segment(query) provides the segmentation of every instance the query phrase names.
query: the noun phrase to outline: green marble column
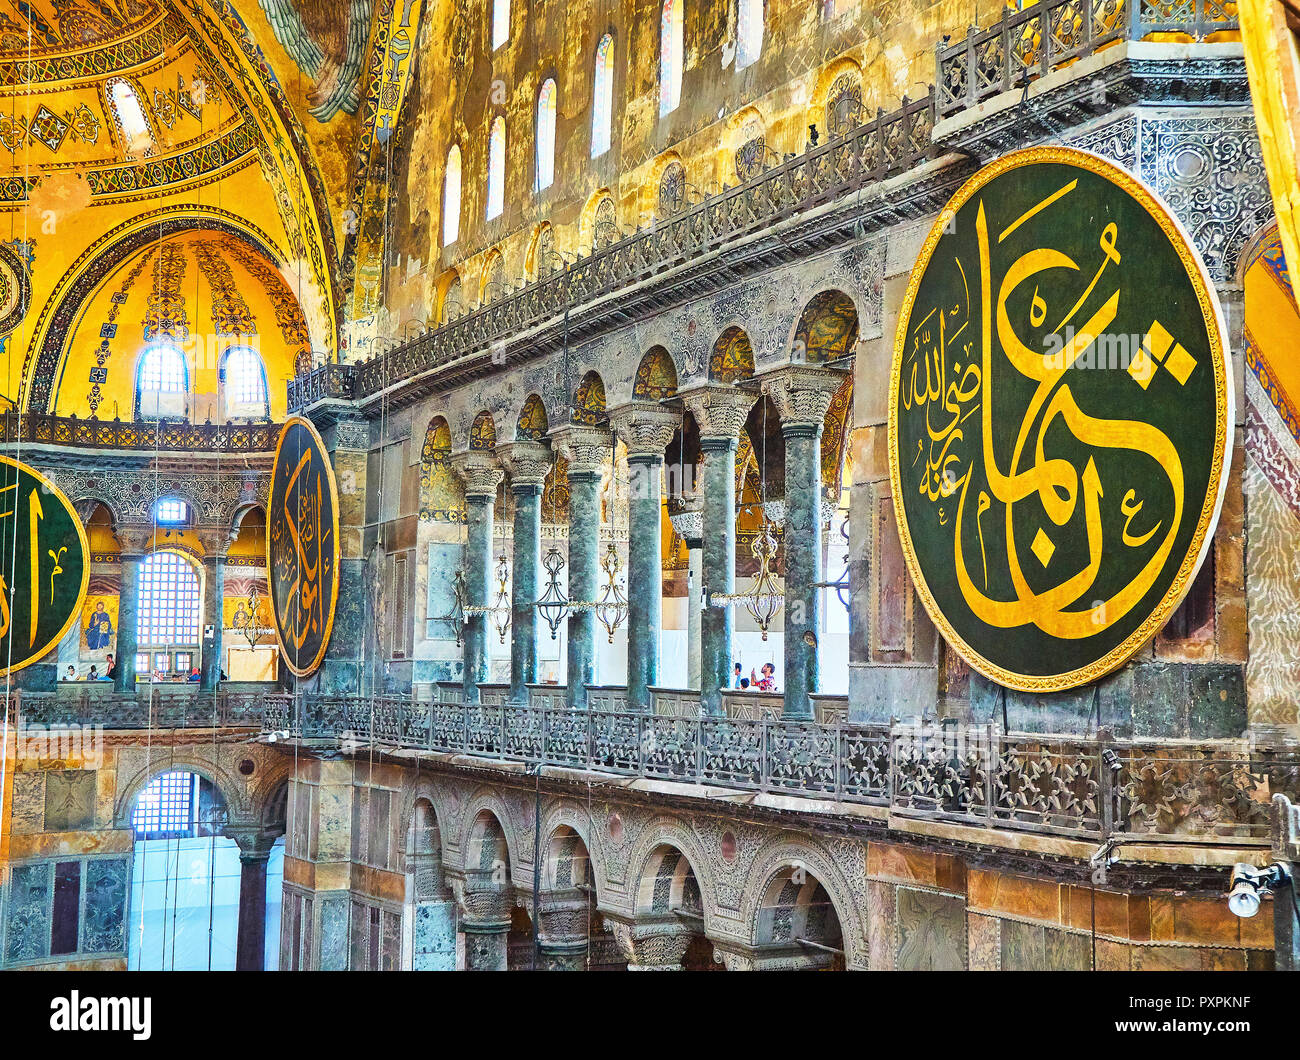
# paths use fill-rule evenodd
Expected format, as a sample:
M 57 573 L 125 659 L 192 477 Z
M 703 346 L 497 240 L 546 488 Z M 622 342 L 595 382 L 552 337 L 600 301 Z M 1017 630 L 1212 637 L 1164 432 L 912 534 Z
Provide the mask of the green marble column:
M 663 408 L 652 402 L 635 402 L 611 411 L 611 421 L 619 438 L 626 445 L 629 481 L 629 531 L 627 643 L 627 701 L 629 710 L 646 711 L 651 709 L 650 687 L 658 684 L 662 622 L 662 549 L 661 538 L 663 454 L 681 420 L 680 414 Z
M 843 373 L 805 365 L 783 367 L 762 377 L 762 390 L 772 401 L 780 416 L 785 447 L 786 520 L 783 538 L 784 570 L 784 633 L 783 716 L 794 719 L 812 719 L 813 710 L 810 694 L 819 690 L 819 647 L 822 631 L 819 582 L 823 580 L 823 541 L 821 511 L 821 432 L 830 403 L 843 378 Z
M 601 515 L 600 491 L 602 466 L 610 454 L 611 436 L 608 430 L 572 425 L 551 432 L 555 447 L 569 464 L 567 480 L 570 490 L 570 510 L 568 552 L 568 599 L 573 602 L 594 602 L 598 593 Z M 567 631 L 567 704 L 574 709 L 587 709 L 587 685 L 596 683 L 595 648 L 595 613 L 589 609 L 569 611 Z
M 736 554 L 735 545 L 735 461 L 739 434 L 754 403 L 754 393 L 729 386 L 707 384 L 682 393 L 683 400 L 698 424 L 700 435 L 701 463 L 698 474 L 699 490 L 703 495 L 703 532 L 702 581 L 709 594 L 734 594 Z M 701 706 L 705 713 L 720 714 L 723 710 L 721 689 L 729 685 L 732 668 L 733 613 L 731 604 L 709 605 L 701 616 Z
M 225 556 L 219 551 L 213 550 L 204 560 L 205 576 L 204 626 L 212 625 L 213 633 L 211 640 L 205 639 L 202 644 L 200 689 L 211 691 L 219 687 L 223 646 L 222 640 Z
M 136 662 L 138 635 L 139 570 L 143 557 L 139 552 L 129 551 L 124 543 L 121 555 L 121 577 L 119 595 L 119 612 L 115 656 L 116 666 L 114 678 L 114 691 L 134 693 L 136 689 Z
M 464 557 L 467 606 L 486 606 L 489 602 L 492 567 L 492 539 L 495 498 L 503 473 L 491 451 L 474 450 L 453 455 L 453 467 L 464 482 L 467 523 L 467 535 Z M 467 616 L 463 638 L 464 646 L 463 684 L 465 703 L 479 702 L 479 684 L 488 681 L 487 615 L 479 613 Z
M 497 447 L 497 452 L 510 477 L 510 488 L 514 503 L 513 529 L 510 698 L 511 703 L 526 704 L 529 700 L 528 685 L 537 681 L 538 639 L 536 602 L 539 596 L 541 501 L 545 478 L 552 465 L 550 450 L 543 444 L 535 442 L 517 442 Z

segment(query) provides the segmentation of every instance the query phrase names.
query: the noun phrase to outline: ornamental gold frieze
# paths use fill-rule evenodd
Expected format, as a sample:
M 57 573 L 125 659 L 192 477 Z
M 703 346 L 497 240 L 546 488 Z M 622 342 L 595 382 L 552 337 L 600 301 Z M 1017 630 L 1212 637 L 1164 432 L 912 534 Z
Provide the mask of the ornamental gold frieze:
M 1234 401 L 1220 310 L 1204 264 L 1179 221 L 1152 190 L 1112 162 L 1076 149 L 1046 146 L 1007 154 L 972 177 L 940 213 L 913 269 L 899 318 L 890 388 L 889 459 L 901 544 L 919 597 L 945 638 L 973 668 L 1008 687 L 1037 692 L 1064 690 L 1094 680 L 1120 666 L 1156 633 L 1182 601 L 1211 544 L 1230 461 Z
M 150 20 L 137 24 L 99 47 L 76 41 L 44 52 L 23 50 L 19 55 L 0 59 L 0 88 L 21 88 L 25 90 L 36 84 L 44 85 L 80 79 L 102 80 L 127 70 L 133 70 L 189 37 L 189 28 L 177 12 L 158 7 Z

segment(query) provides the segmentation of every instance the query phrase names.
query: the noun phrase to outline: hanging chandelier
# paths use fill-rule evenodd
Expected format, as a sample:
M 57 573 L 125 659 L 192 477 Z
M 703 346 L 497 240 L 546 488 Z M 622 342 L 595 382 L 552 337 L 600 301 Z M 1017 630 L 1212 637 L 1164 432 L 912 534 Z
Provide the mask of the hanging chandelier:
M 490 605 L 462 605 L 463 615 L 487 615 L 491 617 L 502 644 L 505 643 L 510 624 L 511 609 L 508 590 L 509 578 L 509 565 L 505 554 L 498 557 L 495 574 L 498 587 L 494 602 Z M 464 591 L 464 573 L 461 569 L 457 574 L 458 590 L 458 601 L 464 598 L 459 594 Z
M 737 594 L 710 594 L 710 603 L 724 606 L 734 603 L 742 604 L 755 621 L 763 641 L 767 640 L 771 623 L 783 605 L 784 593 L 777 585 L 774 569 L 777 546 L 777 526 L 764 512 L 763 520 L 750 547 L 751 553 L 758 562 L 759 568 L 745 592 Z
M 455 570 L 452 583 L 453 605 L 448 614 L 440 616 L 438 620 L 448 622 L 454 628 L 456 635 L 456 646 L 461 647 L 463 643 L 463 636 L 467 606 L 467 591 L 464 568 Z
M 559 627 L 570 611 L 566 595 L 560 587 L 559 576 L 567 564 L 558 547 L 552 544 L 543 558 L 542 565 L 547 574 L 547 580 L 544 593 L 535 605 L 550 630 L 552 640 L 557 638 Z
M 606 629 L 609 643 L 614 643 L 615 632 L 627 618 L 628 608 L 628 601 L 623 585 L 624 579 L 620 576 L 622 567 L 615 544 L 611 541 L 601 562 L 601 568 L 604 573 L 604 581 L 594 608 L 597 618 Z

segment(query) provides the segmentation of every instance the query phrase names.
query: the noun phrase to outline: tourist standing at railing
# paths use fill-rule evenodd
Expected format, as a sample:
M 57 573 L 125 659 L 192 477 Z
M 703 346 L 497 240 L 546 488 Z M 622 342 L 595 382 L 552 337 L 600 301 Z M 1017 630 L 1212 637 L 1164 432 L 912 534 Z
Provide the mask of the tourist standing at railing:
M 736 662 L 733 669 L 733 683 L 732 687 L 738 689 L 744 687 L 742 675 L 742 663 Z
M 757 691 L 773 693 L 777 691 L 776 686 L 774 664 L 770 663 L 763 663 L 761 670 L 761 676 L 756 676 L 752 669 L 750 683 Z

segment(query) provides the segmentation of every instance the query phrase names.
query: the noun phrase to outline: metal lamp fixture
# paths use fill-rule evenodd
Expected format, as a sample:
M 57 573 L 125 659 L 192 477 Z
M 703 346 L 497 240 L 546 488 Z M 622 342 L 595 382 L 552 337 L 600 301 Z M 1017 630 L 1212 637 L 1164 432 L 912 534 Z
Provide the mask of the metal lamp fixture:
M 559 576 L 567 563 L 556 546 L 552 544 L 543 558 L 542 565 L 547 574 L 547 580 L 544 593 L 535 605 L 549 628 L 553 640 L 557 638 L 559 626 L 569 614 L 569 606 L 566 594 L 560 589 Z
M 597 618 L 607 631 L 609 643 L 613 644 L 615 632 L 627 618 L 628 610 L 628 601 L 623 585 L 624 579 L 620 576 L 622 567 L 615 544 L 611 541 L 601 562 L 601 567 L 605 577 L 600 594 L 594 608 Z
M 492 616 L 494 625 L 498 632 L 501 643 L 505 643 L 507 633 L 509 629 L 511 610 L 508 591 L 509 575 L 509 564 L 504 554 L 498 557 L 495 575 L 499 585 L 493 605 L 472 605 L 463 607 L 464 614 L 469 615 L 483 614 Z M 463 572 L 457 572 L 460 576 L 463 587 Z

